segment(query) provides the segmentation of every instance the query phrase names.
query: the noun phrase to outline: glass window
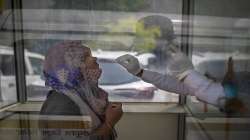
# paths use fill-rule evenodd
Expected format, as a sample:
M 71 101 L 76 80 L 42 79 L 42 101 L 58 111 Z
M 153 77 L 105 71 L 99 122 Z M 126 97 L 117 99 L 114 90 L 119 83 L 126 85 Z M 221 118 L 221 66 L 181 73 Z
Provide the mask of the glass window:
M 248 128 L 249 130 L 248 120 L 249 116 L 250 96 L 249 92 L 250 74 L 250 41 L 249 43 L 250 35 L 250 11 L 248 7 L 250 1 L 248 0 L 230 1 L 226 0 L 206 1 L 194 0 L 194 9 L 192 37 L 192 41 L 191 43 L 193 47 L 192 60 L 196 70 L 203 74 L 213 81 L 221 83 L 222 86 L 229 85 L 232 87 L 236 87 L 237 98 L 233 100 L 227 100 L 227 105 L 231 104 L 230 106 L 239 111 L 234 113 L 227 113 L 223 112 L 217 107 L 203 103 L 195 98 L 191 98 L 187 101 L 188 108 L 193 113 L 186 119 L 188 132 L 187 137 L 188 140 L 199 139 L 211 139 L 215 140 L 228 139 L 233 140 L 240 139 L 244 140 L 249 139 Z M 239 113 L 240 101 L 249 110 L 244 113 Z M 233 64 L 229 60 L 230 56 L 232 59 Z M 233 103 L 232 101 L 237 101 L 237 104 Z M 224 87 L 223 91 L 227 91 Z
M 250 21 L 249 8 L 245 5 L 249 5 L 249 1 L 245 0 L 241 0 L 237 3 L 232 1 L 229 2 L 224 0 L 214 1 L 196 1 L 194 3 L 194 7 L 192 43 L 193 48 L 192 60 L 194 64 L 196 69 L 203 74 L 217 82 L 222 82 L 228 70 L 228 63 L 229 57 L 232 57 L 233 63 L 233 69 L 235 77 L 235 81 L 242 84 L 238 84 L 240 92 L 239 93 L 239 97 L 246 101 L 250 96 L 248 91 L 244 87 L 250 82 L 242 83 L 242 81 L 250 81 L 246 79 L 250 74 L 250 50 L 249 46 L 250 44 L 249 40 L 250 36 L 250 29 L 249 25 Z M 213 6 L 213 10 L 208 10 Z
M 42 73 L 43 69 L 42 64 L 44 59 L 40 58 L 42 59 L 37 58 L 29 57 L 29 59 L 31 63 L 31 65 L 33 69 L 33 74 L 36 75 L 40 75 Z
M 1 86 L 0 93 L 0 108 L 15 103 L 17 100 L 16 82 L 15 65 L 14 48 L 10 46 L 13 42 L 13 30 L 8 30 L 8 26 L 13 26 L 13 24 L 11 16 L 11 1 L 1 1 L 0 4 L 0 88 Z
M 98 62 L 100 65 L 102 69 L 102 75 L 99 81 L 101 85 L 117 85 L 127 83 L 139 81 L 140 80 L 129 73 L 118 64 L 112 61 L 104 60 L 99 60 Z
M 117 57 L 127 53 L 132 54 L 138 58 L 142 66 L 151 70 L 165 73 L 167 60 L 168 57 L 164 51 L 164 45 L 161 44 L 166 40 L 174 39 L 180 43 L 181 29 L 182 0 L 145 0 L 127 1 L 128 0 L 114 1 L 110 0 L 106 1 L 82 1 L 78 0 L 74 1 L 68 0 L 61 1 L 57 0 L 47 0 L 43 1 L 31 0 L 23 0 L 23 17 L 24 39 L 25 48 L 31 53 L 37 54 L 45 56 L 47 52 L 48 48 L 64 40 L 79 40 L 84 44 L 91 48 L 93 55 L 103 60 L 111 60 L 110 62 L 106 61 L 99 61 L 104 73 L 100 79 L 100 85 L 111 93 L 109 86 L 113 86 L 114 90 L 124 86 L 127 94 L 128 90 L 137 92 L 138 88 L 133 88 L 138 86 L 142 89 L 148 90 L 152 95 L 156 94 L 157 98 L 162 95 L 163 91 L 157 90 L 154 86 L 143 81 L 131 75 L 112 61 Z M 40 84 L 35 86 L 37 88 L 44 87 L 44 81 L 42 77 L 42 71 L 39 65 L 41 59 L 37 61 L 29 59 L 35 75 L 41 75 L 38 80 Z M 178 96 L 172 96 L 172 93 L 165 93 L 164 91 L 163 95 L 168 95 L 170 99 L 176 98 L 178 102 Z M 26 85 L 29 87 L 36 82 L 27 80 Z M 28 95 L 37 94 L 32 89 Z M 41 96 L 45 97 L 47 93 L 43 93 Z M 28 99 L 35 99 L 28 96 Z
M 5 76 L 14 76 L 15 74 L 15 69 L 14 60 L 14 56 L 13 54 L 7 55 L 4 54 L 0 56 L 1 58 L 0 57 L 1 63 L 1 74 Z

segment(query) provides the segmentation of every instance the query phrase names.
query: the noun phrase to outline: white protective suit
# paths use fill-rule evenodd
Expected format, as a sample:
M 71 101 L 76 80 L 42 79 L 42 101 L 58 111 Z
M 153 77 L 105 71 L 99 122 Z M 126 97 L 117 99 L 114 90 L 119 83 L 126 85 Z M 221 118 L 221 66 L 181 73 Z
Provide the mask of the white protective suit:
M 181 52 L 178 48 L 178 42 L 176 41 L 176 37 L 174 33 L 174 27 L 172 21 L 168 18 L 163 16 L 155 15 L 147 16 L 143 18 L 138 21 L 139 25 L 144 25 L 145 30 L 154 28 L 159 29 L 161 35 L 154 37 L 156 43 L 154 47 L 157 49 L 161 49 L 161 53 L 167 56 L 172 56 L 164 59 L 167 63 L 166 68 L 167 75 L 159 73 L 146 70 L 142 70 L 138 61 L 134 56 L 128 55 L 124 55 L 117 58 L 116 61 L 124 67 L 129 72 L 134 75 L 141 77 L 145 81 L 153 84 L 160 89 L 167 91 L 174 92 L 178 94 L 189 95 L 195 96 L 200 100 L 205 102 L 219 107 L 223 109 L 227 103 L 227 99 L 224 88 L 221 83 L 217 83 L 207 78 L 198 72 L 194 70 L 193 64 L 186 55 Z M 138 32 L 139 32 L 141 26 L 137 26 Z M 165 43 L 156 45 L 160 41 Z M 146 43 L 142 41 L 141 45 Z
M 115 60 L 125 68 L 132 74 L 138 76 L 139 73 L 141 73 L 140 77 L 145 81 L 154 85 L 160 89 L 167 91 L 185 95 L 191 95 L 195 96 L 200 100 L 213 105 L 223 108 L 225 103 L 225 95 L 223 86 L 219 83 L 214 82 L 210 80 L 193 69 L 193 66 L 191 62 L 185 55 L 181 53 L 177 53 L 174 59 L 168 68 L 169 74 L 163 74 L 146 70 L 142 70 L 138 61 L 134 56 L 130 55 L 125 55 L 119 57 Z
M 223 100 L 219 100 L 224 98 L 225 97 L 224 90 L 221 84 L 219 83 L 215 83 L 212 81 L 208 79 L 199 73 L 195 71 L 191 71 L 189 75 L 185 78 L 183 82 L 181 82 L 176 78 L 170 75 L 166 75 L 155 72 L 154 72 L 147 70 L 143 70 L 142 79 L 143 80 L 149 83 L 151 83 L 160 89 L 167 91 L 185 95 L 191 95 L 195 96 L 200 100 L 216 106 L 223 106 Z

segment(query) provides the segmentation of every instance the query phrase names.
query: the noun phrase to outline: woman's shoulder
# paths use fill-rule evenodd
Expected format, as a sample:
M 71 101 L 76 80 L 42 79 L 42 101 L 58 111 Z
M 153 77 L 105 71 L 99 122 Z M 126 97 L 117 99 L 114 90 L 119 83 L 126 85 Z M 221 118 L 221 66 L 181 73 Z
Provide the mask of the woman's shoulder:
M 44 101 L 47 102 L 45 101 L 49 102 L 51 101 L 56 102 L 54 101 L 59 102 L 71 102 L 70 98 L 69 98 L 65 95 L 62 93 L 60 93 L 54 90 L 50 90 L 47 95 L 47 99 Z
M 56 115 L 81 115 L 79 107 L 68 97 L 65 95 L 61 93 L 57 93 L 59 92 L 52 90 L 48 92 L 47 98 L 44 102 L 41 109 L 40 114 L 44 114 L 49 115 L 51 114 Z

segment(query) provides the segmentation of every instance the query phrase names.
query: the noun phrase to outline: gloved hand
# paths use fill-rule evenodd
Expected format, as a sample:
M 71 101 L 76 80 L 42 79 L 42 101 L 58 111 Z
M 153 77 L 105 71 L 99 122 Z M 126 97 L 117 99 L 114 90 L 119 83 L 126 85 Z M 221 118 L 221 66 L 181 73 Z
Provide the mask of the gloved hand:
M 225 82 L 222 84 L 224 89 L 225 95 L 225 97 L 221 99 L 224 99 L 224 103 L 222 107 L 221 105 L 221 111 L 225 112 L 229 115 L 236 113 L 243 113 L 247 112 L 247 109 L 243 102 L 242 103 L 241 99 L 239 99 L 237 94 L 238 92 L 238 88 L 236 84 L 231 82 Z
M 194 68 L 194 67 L 191 61 L 186 55 L 179 51 L 175 52 L 172 52 L 171 55 L 170 59 L 168 60 L 169 62 L 167 66 L 167 73 L 174 76 L 178 79 L 181 80 L 187 76 Z
M 127 71 L 134 75 L 137 75 L 141 70 L 141 68 L 139 62 L 137 58 L 131 55 L 127 54 L 122 56 L 121 56 L 116 59 L 117 64 L 118 63 L 127 69 Z

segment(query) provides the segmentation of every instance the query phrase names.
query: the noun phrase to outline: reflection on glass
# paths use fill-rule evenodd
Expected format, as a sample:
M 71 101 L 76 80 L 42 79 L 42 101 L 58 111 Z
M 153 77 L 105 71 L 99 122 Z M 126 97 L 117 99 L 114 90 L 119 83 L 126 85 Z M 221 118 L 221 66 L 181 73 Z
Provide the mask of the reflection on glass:
M 107 60 L 99 60 L 98 62 L 100 65 L 102 69 L 102 75 L 99 81 L 99 84 L 102 85 L 115 85 L 127 83 L 131 83 L 134 82 L 139 81 L 139 78 L 137 78 L 129 73 L 123 68 L 118 64 L 113 61 L 114 62 Z
M 188 101 L 187 105 L 190 112 L 190 116 L 187 120 L 187 128 L 189 131 L 187 135 L 187 139 L 194 140 L 196 139 L 227 140 L 249 139 L 249 119 L 250 91 L 249 87 L 250 65 L 250 51 L 249 44 L 250 32 L 249 22 L 250 24 L 249 13 L 249 9 L 245 6 L 250 4 L 248 0 L 241 0 L 236 3 L 233 1 L 229 2 L 224 0 L 214 1 L 194 1 L 194 13 L 193 20 L 192 39 L 191 43 L 193 47 L 192 60 L 197 70 L 212 80 L 222 84 L 227 96 L 231 96 L 227 89 L 231 83 L 230 90 L 233 91 L 237 91 L 237 97 L 244 105 L 248 110 L 244 113 L 229 114 L 222 112 L 217 108 L 203 103 L 193 98 Z M 229 60 L 230 56 L 232 58 L 231 63 Z M 232 106 L 236 107 L 237 103 Z M 212 7 L 212 11 L 208 7 Z
M 177 40 L 180 40 L 181 26 L 181 16 L 182 0 L 172 0 L 168 1 L 160 0 L 151 0 L 147 1 L 139 0 L 132 3 L 128 1 L 71 1 L 67 0 L 63 1 L 51 0 L 47 0 L 42 2 L 35 0 L 24 0 L 22 13 L 23 15 L 24 41 L 25 47 L 29 52 L 40 54 L 44 56 L 47 52 L 48 48 L 59 42 L 66 40 L 79 40 L 90 48 L 94 52 L 108 53 L 104 58 L 111 59 L 115 59 L 115 57 L 108 57 L 112 54 L 117 57 L 127 53 L 136 55 L 140 61 L 143 67 L 160 72 L 165 73 L 165 65 L 160 65 L 168 59 L 164 55 L 164 49 L 158 49 L 156 53 L 153 50 L 166 39 L 162 38 L 160 40 L 156 40 L 157 37 L 164 33 L 161 28 L 155 27 L 152 29 L 145 26 L 138 26 L 139 20 L 152 15 L 156 15 L 172 21 L 173 25 L 171 26 L 175 33 Z M 147 98 L 152 98 L 154 89 L 156 88 L 151 85 L 149 86 L 136 78 L 128 74 L 124 70 L 120 71 L 116 66 L 109 63 L 103 63 L 103 70 L 106 75 L 100 80 L 100 84 L 104 89 L 107 85 L 118 86 L 125 86 L 121 88 L 126 94 L 151 91 Z M 47 91 L 38 93 L 44 86 L 43 80 L 38 80 L 38 82 L 27 80 L 28 98 L 30 100 L 44 100 Z M 40 67 L 36 63 L 41 63 L 30 60 L 35 75 L 42 75 Z M 107 68 L 112 69 L 110 67 L 114 68 L 114 72 L 105 70 Z M 107 88 L 112 93 L 116 92 L 115 89 Z M 166 94 L 172 99 L 172 94 Z M 118 74 L 121 78 L 113 77 Z M 140 83 L 141 88 L 136 87 Z M 159 89 L 160 95 L 163 95 Z M 165 96 L 161 98 L 165 100 Z
M 0 131 L 1 139 L 16 140 L 27 139 L 27 138 L 40 140 L 44 140 L 69 139 L 81 139 L 83 140 L 89 138 L 88 134 L 91 126 L 91 118 L 88 116 L 75 116 L 53 115 L 46 115 L 30 114 L 26 114 L 24 113 L 20 114 L 14 113 L 16 114 L 11 114 L 6 116 L 6 118 L 0 121 Z
M 44 69 L 42 67 L 43 59 L 33 58 L 31 57 L 29 58 L 33 69 L 33 73 L 36 75 L 38 75 L 42 73 L 42 69 Z
M 16 102 L 17 101 L 16 82 L 15 65 L 14 48 L 10 47 L 13 42 L 13 30 L 8 30 L 7 27 L 9 26 L 13 26 L 13 24 L 10 14 L 11 16 L 11 1 L 0 1 L 0 88 L 1 86 L 0 93 L 0 109 L 4 106 L 12 104 Z
M 0 107 L 9 104 L 16 102 L 17 98 L 16 91 L 16 87 L 15 68 L 15 62 L 14 57 L 13 48 L 9 47 L 1 46 L 0 51 L 0 68 L 1 88 L 0 96 L 1 102 Z
M 186 138 L 188 140 L 237 140 L 239 139 L 244 140 L 248 140 L 249 138 L 250 121 L 249 118 L 208 118 L 198 119 L 194 117 L 187 117 L 186 120 L 187 123 L 186 128 L 188 132 Z M 230 123 L 230 130 L 228 133 L 228 128 L 227 123 Z
M 212 13 L 208 10 L 207 10 L 205 5 L 211 5 L 215 3 L 211 2 L 195 2 L 196 6 L 195 10 L 195 14 L 193 18 L 193 32 L 192 36 L 193 38 L 192 42 L 193 48 L 192 60 L 194 65 L 197 70 L 208 77 L 212 80 L 221 83 L 224 78 L 226 74 L 227 68 L 227 64 L 229 57 L 232 57 L 234 65 L 233 68 L 234 73 L 236 82 L 238 87 L 238 97 L 243 101 L 246 106 L 249 106 L 249 101 L 246 101 L 250 98 L 249 89 L 245 88 L 249 86 L 250 64 L 250 53 L 249 44 L 250 46 L 249 37 L 250 39 L 249 24 L 250 22 L 249 15 L 246 15 L 247 11 L 244 5 L 249 4 L 249 1 L 242 0 L 241 4 L 234 4 L 234 2 L 227 3 L 233 7 L 242 9 L 238 11 L 234 11 L 230 9 L 225 12 L 218 12 L 222 9 L 216 7 Z M 194 100 L 191 100 L 195 104 L 190 104 L 190 107 L 198 111 L 204 112 L 206 110 L 203 104 L 198 103 Z M 223 5 L 223 0 L 216 2 L 216 5 Z M 212 111 L 213 107 L 208 106 Z
M 129 73 L 122 67 L 114 61 L 106 59 L 99 59 L 98 64 L 99 62 L 101 69 L 102 67 L 102 74 L 99 80 L 100 85 L 103 89 L 108 91 L 111 99 L 117 97 L 123 97 L 129 99 L 152 99 L 156 90 L 156 87 L 151 84 L 145 82 Z M 129 101 L 124 99 L 123 99 L 123 101 Z

